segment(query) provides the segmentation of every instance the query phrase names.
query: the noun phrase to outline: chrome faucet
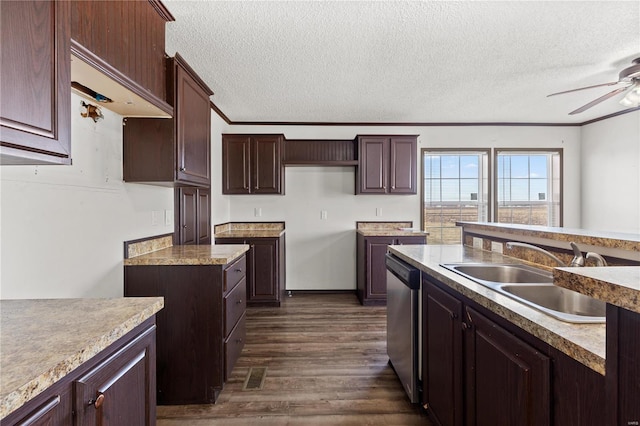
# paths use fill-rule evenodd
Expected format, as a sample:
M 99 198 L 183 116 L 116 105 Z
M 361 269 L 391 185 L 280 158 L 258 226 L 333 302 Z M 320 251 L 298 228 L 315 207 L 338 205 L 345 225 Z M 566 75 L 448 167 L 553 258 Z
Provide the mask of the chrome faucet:
M 557 257 L 551 253 L 537 246 L 525 243 L 517 242 L 506 242 L 506 249 L 511 249 L 514 247 L 521 247 L 530 249 L 541 253 L 545 255 L 555 261 L 559 266 L 564 267 L 568 266 L 564 262 Z
M 551 253 L 537 246 L 525 243 L 517 242 L 506 242 L 506 248 L 510 249 L 515 246 L 531 249 L 541 253 L 545 255 L 555 261 L 559 266 L 564 267 L 568 266 L 564 262 L 557 257 Z M 570 245 L 574 253 L 574 257 L 571 262 L 569 266 L 574 267 L 579 267 L 584 266 L 585 260 L 581 252 L 576 243 L 570 241 Z
M 602 256 L 597 253 L 593 252 L 587 252 L 586 257 L 586 259 L 594 259 L 596 266 L 607 266 L 607 262 L 606 261 Z

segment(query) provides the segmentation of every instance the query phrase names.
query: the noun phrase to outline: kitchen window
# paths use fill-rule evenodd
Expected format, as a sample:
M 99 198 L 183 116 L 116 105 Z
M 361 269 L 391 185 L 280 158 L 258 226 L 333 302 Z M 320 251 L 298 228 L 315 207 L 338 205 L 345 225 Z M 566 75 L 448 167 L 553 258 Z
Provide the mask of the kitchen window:
M 562 150 L 495 150 L 495 221 L 501 223 L 508 223 L 547 226 L 562 226 L 562 201 L 561 197 L 562 179 Z
M 458 221 L 487 221 L 489 217 L 489 150 L 450 150 L 422 149 L 423 185 L 422 222 L 424 231 L 429 232 L 428 242 L 432 244 L 455 244 L 461 242 L 461 229 L 454 224 Z

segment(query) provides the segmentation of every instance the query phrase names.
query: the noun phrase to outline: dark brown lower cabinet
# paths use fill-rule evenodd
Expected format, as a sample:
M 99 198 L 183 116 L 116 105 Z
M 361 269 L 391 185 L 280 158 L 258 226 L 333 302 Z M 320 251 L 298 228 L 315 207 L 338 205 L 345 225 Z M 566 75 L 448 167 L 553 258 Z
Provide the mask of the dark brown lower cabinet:
M 426 237 L 422 236 L 365 236 L 361 234 L 357 234 L 357 295 L 362 305 L 386 305 L 387 294 L 386 287 L 386 272 L 385 257 L 388 245 L 426 244 Z
M 466 307 L 465 317 L 466 331 L 465 359 L 466 365 L 466 393 L 468 424 L 479 425 L 549 425 L 551 419 L 550 398 L 550 358 L 493 322 L 470 307 Z
M 243 348 L 246 335 L 244 319 L 246 307 L 245 287 L 246 259 L 244 255 L 227 265 L 177 265 L 125 266 L 124 295 L 130 297 L 163 296 L 165 307 L 157 316 L 157 402 L 162 405 L 214 403 Z
M 514 325 L 423 273 L 423 337 L 423 396 L 422 401 L 435 425 L 449 426 L 476 425 L 516 425 L 599 426 L 605 424 L 605 402 L 604 377 Z
M 156 422 L 156 376 L 155 372 L 156 360 L 156 332 L 155 319 L 151 318 L 87 362 L 82 365 L 26 404 L 2 420 L 2 426 L 23 425 L 61 426 L 76 425 L 137 425 L 154 426 Z
M 246 283 L 247 291 L 247 306 L 280 306 L 284 287 L 285 259 L 285 243 L 284 236 L 276 238 L 263 237 L 257 238 L 215 238 L 215 244 L 246 244 L 250 246 L 247 256 L 247 278 Z

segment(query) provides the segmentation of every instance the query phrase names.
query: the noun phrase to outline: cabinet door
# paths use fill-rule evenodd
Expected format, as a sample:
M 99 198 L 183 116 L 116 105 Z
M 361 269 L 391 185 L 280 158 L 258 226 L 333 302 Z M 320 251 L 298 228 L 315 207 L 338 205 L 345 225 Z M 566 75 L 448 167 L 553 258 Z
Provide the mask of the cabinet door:
M 199 188 L 197 191 L 197 224 L 198 244 L 205 245 L 203 244 L 211 245 L 211 215 L 210 211 L 211 207 L 210 194 L 210 189 Z
M 279 292 L 278 249 L 279 243 L 278 239 L 272 238 L 255 238 L 247 241 L 251 248 L 248 253 L 247 281 L 248 285 L 247 300 L 250 305 L 253 302 L 277 302 L 279 299 Z
M 386 300 L 387 293 L 386 284 L 386 270 L 385 257 L 388 245 L 393 245 L 396 241 L 394 237 L 369 237 L 365 239 L 365 249 L 366 257 L 365 261 L 366 267 L 365 280 L 366 284 L 365 289 L 365 299 L 375 299 Z
M 416 194 L 417 158 L 417 140 L 415 136 L 410 137 L 392 137 L 390 140 L 390 168 L 389 179 L 390 179 L 388 192 L 399 194 Z
M 222 180 L 222 192 L 225 194 L 250 194 L 250 176 L 251 144 L 251 138 L 246 135 L 223 135 L 222 140 L 222 171 L 223 175 Z
M 251 163 L 252 187 L 250 192 L 257 194 L 282 194 L 282 161 L 281 157 L 282 147 L 282 136 L 278 135 L 270 135 L 268 136 L 257 136 L 252 139 L 252 159 Z
M 473 309 L 466 307 L 466 313 L 470 331 L 466 333 L 466 343 L 465 350 L 467 378 L 466 388 L 467 404 L 466 411 L 468 415 L 467 425 L 549 425 L 551 420 L 550 399 L 550 358 L 502 328 Z
M 177 180 L 197 184 L 210 184 L 210 103 L 208 95 L 182 67 L 178 65 L 176 71 L 176 83 L 177 97 L 175 106 L 177 141 L 177 155 L 176 160 Z
M 70 107 L 70 1 L 1 1 L 0 5 L 1 33 L 2 44 L 0 66 L 0 157 L 2 164 L 70 164 Z
M 198 192 L 196 188 L 190 187 L 178 188 L 179 215 L 178 236 L 179 244 L 183 245 L 198 244 L 198 239 L 197 227 L 198 223 Z
M 443 426 L 463 425 L 463 390 L 462 373 L 464 365 L 462 351 L 463 338 L 462 325 L 463 303 L 426 280 L 423 280 L 423 370 L 423 381 L 424 387 L 423 400 L 430 414 L 435 417 L 438 423 Z
M 148 329 L 131 342 L 74 382 L 74 409 L 78 426 L 88 425 L 155 425 L 156 414 L 155 381 L 155 325 Z
M 387 188 L 388 176 L 389 152 L 389 137 L 359 137 L 359 163 L 357 177 L 356 193 L 384 193 L 388 192 Z

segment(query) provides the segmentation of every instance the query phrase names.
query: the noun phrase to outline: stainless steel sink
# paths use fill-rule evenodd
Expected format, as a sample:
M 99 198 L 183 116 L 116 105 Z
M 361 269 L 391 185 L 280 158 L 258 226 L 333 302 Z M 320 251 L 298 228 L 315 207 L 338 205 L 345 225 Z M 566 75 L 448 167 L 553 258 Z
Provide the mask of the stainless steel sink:
M 524 303 L 529 305 L 559 319 L 566 321 L 588 323 L 586 322 L 601 323 L 605 322 L 606 310 L 606 303 L 571 290 L 551 285 L 502 285 L 501 290 Z
M 559 287 L 553 285 L 553 277 L 551 273 L 528 265 L 514 264 L 468 263 L 455 263 L 453 264 L 440 264 L 444 267 L 480 284 L 493 289 L 502 294 L 563 321 L 577 323 L 605 323 L 606 303 L 570 290 Z
M 468 278 L 491 287 L 505 283 L 553 283 L 553 278 L 552 274 L 544 270 L 526 265 L 516 264 L 467 263 L 461 263 L 459 264 L 442 264 L 442 266 Z

